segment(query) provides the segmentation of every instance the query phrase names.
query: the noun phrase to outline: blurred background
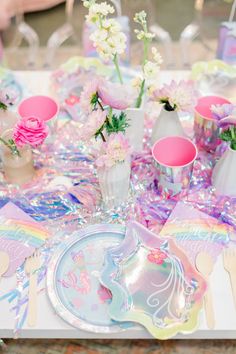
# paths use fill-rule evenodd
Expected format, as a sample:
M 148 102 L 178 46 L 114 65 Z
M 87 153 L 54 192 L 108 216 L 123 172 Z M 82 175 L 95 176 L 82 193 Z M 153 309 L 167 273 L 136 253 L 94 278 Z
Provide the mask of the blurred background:
M 131 42 L 131 53 L 130 62 L 135 65 L 140 63 L 140 49 L 133 32 L 134 24 L 132 20 L 136 11 L 145 10 L 148 14 L 149 28 L 156 34 L 155 43 L 164 57 L 164 69 L 180 69 L 189 68 L 195 61 L 212 59 L 216 57 L 217 44 L 220 22 L 228 20 L 233 0 L 122 0 L 120 1 L 112 1 L 116 7 L 118 16 L 125 16 L 129 17 L 129 24 L 127 17 L 123 22 L 126 32 L 130 34 Z M 1 32 L 3 47 L 4 62 L 12 69 L 53 69 L 72 56 L 84 54 L 83 44 L 84 18 L 87 11 L 84 7 L 81 0 L 69 0 L 46 10 L 32 13 L 20 14 L 12 18 L 10 26 Z

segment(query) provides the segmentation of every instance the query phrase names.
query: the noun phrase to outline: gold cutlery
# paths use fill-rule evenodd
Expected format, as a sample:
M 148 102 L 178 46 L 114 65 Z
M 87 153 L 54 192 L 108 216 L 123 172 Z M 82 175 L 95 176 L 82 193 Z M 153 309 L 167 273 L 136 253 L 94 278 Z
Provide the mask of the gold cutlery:
M 223 262 L 225 270 L 228 272 L 230 279 L 232 292 L 235 306 L 236 308 L 236 249 L 232 248 L 225 248 L 223 252 Z
M 25 272 L 28 274 L 29 278 L 29 284 L 28 307 L 27 324 L 31 327 L 32 327 L 36 325 L 37 317 L 37 275 L 36 271 L 40 268 L 40 255 L 38 251 L 36 251 L 32 256 L 26 259 L 25 266 Z
M 208 287 L 206 292 L 204 296 L 204 303 L 205 311 L 206 315 L 207 325 L 209 329 L 213 329 L 215 326 L 215 319 L 213 307 L 212 296 L 210 284 L 210 276 L 213 270 L 214 264 L 213 260 L 211 256 L 205 252 L 201 252 L 197 254 L 196 261 L 195 260 L 197 270 L 201 273 L 207 282 Z

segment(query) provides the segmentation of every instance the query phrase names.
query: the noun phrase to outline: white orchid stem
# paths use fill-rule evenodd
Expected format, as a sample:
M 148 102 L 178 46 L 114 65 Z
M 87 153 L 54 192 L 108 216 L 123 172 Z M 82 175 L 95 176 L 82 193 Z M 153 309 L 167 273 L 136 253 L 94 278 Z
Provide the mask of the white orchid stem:
M 113 58 L 113 60 L 116 70 L 120 83 L 123 84 L 123 81 L 121 73 L 119 66 L 117 54 L 115 54 Z

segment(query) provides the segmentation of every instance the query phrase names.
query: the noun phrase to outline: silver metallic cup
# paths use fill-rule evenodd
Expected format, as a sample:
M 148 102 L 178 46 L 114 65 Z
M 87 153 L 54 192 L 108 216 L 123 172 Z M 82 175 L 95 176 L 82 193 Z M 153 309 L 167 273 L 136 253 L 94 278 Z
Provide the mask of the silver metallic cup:
M 193 169 L 193 165 L 198 153 L 196 146 L 190 139 L 184 137 L 174 136 L 170 136 L 159 140 L 155 143 L 152 149 L 152 153 L 157 169 L 158 189 L 161 195 L 166 198 L 173 197 L 179 197 L 187 194 L 190 185 Z
M 216 148 L 220 144 L 219 133 L 219 129 L 212 115 L 211 110 L 211 105 L 222 105 L 226 103 L 229 104 L 230 102 L 226 99 L 222 97 L 218 96 L 206 96 L 200 98 L 196 107 L 195 108 L 194 131 L 196 144 L 199 149 L 202 149 L 208 152 L 215 152 Z

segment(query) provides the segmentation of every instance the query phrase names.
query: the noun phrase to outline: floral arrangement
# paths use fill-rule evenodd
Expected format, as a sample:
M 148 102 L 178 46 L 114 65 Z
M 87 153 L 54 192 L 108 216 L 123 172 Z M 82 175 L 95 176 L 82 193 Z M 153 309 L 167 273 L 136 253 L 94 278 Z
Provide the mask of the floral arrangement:
M 153 91 L 152 95 L 152 99 L 164 105 L 164 109 L 167 111 L 175 111 L 192 112 L 197 103 L 198 96 L 198 92 L 195 90 L 194 85 L 192 81 L 183 81 L 177 82 L 172 80 L 170 84 L 165 84 L 161 89 L 157 89 Z
M 211 108 L 212 114 L 215 120 L 217 125 L 220 129 L 220 134 L 219 136 L 221 140 L 231 143 L 230 144 L 231 149 L 236 150 L 236 106 L 232 104 L 224 104 L 222 105 L 212 105 Z
M 8 107 L 8 106 L 13 104 L 12 101 L 12 100 L 8 94 L 5 90 L 4 90 L 0 92 L 0 110 L 2 110 L 6 111 Z
M 116 134 L 114 133 L 110 135 L 107 141 L 102 143 L 100 154 L 96 161 L 96 165 L 100 168 L 105 167 L 111 167 L 118 163 L 125 161 L 127 157 L 131 155 L 131 149 L 128 141 L 125 137 L 123 133 L 120 132 Z
M 81 94 L 80 101 L 81 109 L 88 115 L 88 119 L 84 125 L 82 131 L 81 138 L 86 141 L 99 136 L 102 138 L 103 142 L 106 142 L 106 137 L 114 133 L 118 133 L 120 132 L 124 133 L 128 125 L 125 112 L 115 113 L 114 114 L 113 109 L 120 110 L 120 111 L 124 110 L 130 106 L 133 100 L 133 92 L 128 86 L 110 82 L 102 78 L 97 78 L 92 82 L 87 84 Z
M 34 148 L 40 146 L 44 141 L 48 135 L 49 130 L 47 126 L 44 121 L 38 118 L 34 117 L 25 117 L 20 120 L 15 126 L 13 130 L 13 137 L 7 140 L 0 136 L 0 141 L 10 150 L 12 155 L 21 156 L 19 149 L 25 147 L 23 146 L 28 145 Z
M 127 39 L 125 34 L 121 31 L 121 27 L 118 21 L 111 19 L 107 18 L 107 16 L 114 13 L 115 11 L 114 7 L 104 2 L 98 4 L 95 0 L 83 0 L 83 3 L 86 8 L 88 8 L 89 12 L 86 18 L 87 23 L 94 24 L 96 25 L 96 30 L 91 34 L 90 38 L 99 55 L 102 60 L 107 61 L 112 60 L 114 63 L 120 83 L 123 83 L 123 81 L 119 66 L 119 56 L 125 52 Z
M 138 90 L 139 93 L 136 102 L 135 107 L 140 108 L 145 90 L 145 83 L 152 83 L 153 79 L 156 79 L 157 75 L 160 70 L 160 66 L 163 61 L 161 56 L 155 47 L 152 48 L 153 61 L 148 60 L 149 46 L 155 36 L 155 35 L 148 31 L 147 19 L 147 15 L 145 11 L 140 12 L 135 14 L 134 22 L 141 26 L 141 30 L 136 29 L 135 32 L 137 36 L 137 39 L 143 42 L 144 52 L 143 56 L 142 69 L 142 75 L 136 78 L 133 82 L 134 87 Z

